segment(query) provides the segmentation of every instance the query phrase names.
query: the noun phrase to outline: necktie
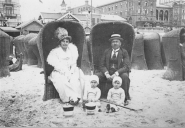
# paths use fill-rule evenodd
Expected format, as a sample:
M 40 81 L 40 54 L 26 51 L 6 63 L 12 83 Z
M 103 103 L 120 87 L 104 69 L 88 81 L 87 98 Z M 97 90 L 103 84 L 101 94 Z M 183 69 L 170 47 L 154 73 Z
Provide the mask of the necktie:
M 116 52 L 118 51 L 114 51 L 114 53 L 112 57 L 112 59 L 116 59 Z

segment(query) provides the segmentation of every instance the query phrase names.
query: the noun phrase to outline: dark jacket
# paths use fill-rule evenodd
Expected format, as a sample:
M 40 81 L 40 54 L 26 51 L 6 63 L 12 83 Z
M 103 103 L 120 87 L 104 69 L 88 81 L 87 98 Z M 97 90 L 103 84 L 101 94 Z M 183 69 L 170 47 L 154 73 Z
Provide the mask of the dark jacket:
M 121 48 L 120 49 L 118 52 L 118 72 L 119 74 L 126 73 L 130 72 L 130 68 L 131 66 L 129 57 L 128 53 L 125 49 Z M 99 67 L 101 72 L 104 74 L 107 71 L 109 71 L 109 61 L 111 56 L 112 50 L 112 48 L 108 48 L 110 49 L 106 49 L 100 61 L 100 67 Z

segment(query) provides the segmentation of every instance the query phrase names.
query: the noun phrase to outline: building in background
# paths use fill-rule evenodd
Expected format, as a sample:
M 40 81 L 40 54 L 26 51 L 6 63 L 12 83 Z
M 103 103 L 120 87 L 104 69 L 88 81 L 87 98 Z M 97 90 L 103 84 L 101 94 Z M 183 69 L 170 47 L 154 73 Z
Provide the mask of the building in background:
M 184 27 L 185 25 L 185 1 L 183 0 L 159 0 L 159 3 L 160 5 L 164 5 L 170 7 L 169 9 L 168 7 L 169 12 L 167 14 L 167 9 L 166 11 L 166 12 L 165 12 L 161 10 L 161 12 L 159 12 L 159 16 L 160 14 L 162 19 L 163 17 L 163 21 L 164 19 L 167 15 L 168 14 L 169 20 L 169 22 L 170 26 L 175 27 Z
M 173 25 L 172 26 L 173 14 L 173 7 L 172 7 L 168 5 L 162 5 L 157 3 L 156 12 L 156 23 L 157 21 L 156 26 L 165 26 L 172 27 Z
M 117 15 L 123 18 L 127 18 L 127 1 L 125 0 L 114 0 L 116 1 L 112 2 L 98 6 L 97 7 L 99 10 L 101 14 L 113 15 Z
M 99 8 L 91 7 L 91 5 L 89 5 L 88 0 L 85 0 L 85 4 L 84 5 L 73 8 L 68 8 L 68 9 L 64 14 L 64 10 L 62 14 L 62 12 L 57 13 L 53 13 L 41 12 L 39 18 L 38 18 L 41 22 L 41 23 L 45 24 L 52 21 L 61 20 L 71 20 L 76 21 L 80 23 L 81 23 L 84 28 L 90 28 L 96 24 L 100 22 L 113 21 L 125 21 L 127 20 L 117 15 L 112 15 L 104 14 L 102 15 Z M 63 0 L 61 6 L 63 11 L 64 6 L 66 9 L 66 5 L 64 0 Z
M 80 14 L 87 13 L 91 13 L 91 10 L 92 10 L 92 13 L 96 14 L 100 14 L 99 9 L 95 7 L 92 7 L 93 8 L 91 9 L 91 5 L 90 5 L 88 0 L 85 0 L 85 4 L 84 5 L 72 8 L 70 8 L 66 11 L 69 12 L 71 12 L 73 14 Z
M 18 29 L 19 30 L 21 34 L 25 35 L 29 33 L 37 33 L 43 28 L 43 24 L 40 23 L 40 21 L 34 19 L 26 22 L 24 22 L 16 27 L 16 29 Z
M 1 12 L 0 19 L 0 26 L 4 26 L 15 27 L 21 22 L 20 7 L 20 3 L 19 0 L 0 0 L 0 14 Z
M 121 17 L 127 19 L 128 22 L 134 26 L 153 26 L 154 22 L 155 24 L 156 17 L 155 13 L 156 7 L 156 0 L 116 0 L 113 2 L 108 3 L 106 4 L 96 7 L 100 9 L 100 13 L 103 14 L 107 14 L 111 15 L 111 14 L 120 16 Z
M 155 26 L 156 16 L 156 0 L 126 0 L 127 2 L 127 18 L 128 22 L 132 24 L 134 26 Z

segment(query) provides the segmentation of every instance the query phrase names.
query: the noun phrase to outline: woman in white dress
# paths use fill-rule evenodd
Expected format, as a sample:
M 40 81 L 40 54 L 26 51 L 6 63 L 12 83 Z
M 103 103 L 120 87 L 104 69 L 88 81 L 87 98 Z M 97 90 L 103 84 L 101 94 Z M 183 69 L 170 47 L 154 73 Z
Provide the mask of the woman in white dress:
M 68 36 L 68 33 L 66 29 L 60 27 L 56 30 L 55 34 L 56 36 L 59 40 L 59 45 L 55 48 L 51 50 L 48 56 L 47 60 L 48 64 L 49 64 L 54 67 L 54 69 L 50 75 L 49 78 L 53 83 L 53 84 L 58 92 L 61 100 L 65 103 L 65 102 L 69 102 L 72 104 L 78 103 L 78 101 L 82 98 L 83 94 L 84 86 L 84 75 L 82 71 L 77 67 L 78 51 L 77 46 L 72 43 L 71 42 L 71 36 Z

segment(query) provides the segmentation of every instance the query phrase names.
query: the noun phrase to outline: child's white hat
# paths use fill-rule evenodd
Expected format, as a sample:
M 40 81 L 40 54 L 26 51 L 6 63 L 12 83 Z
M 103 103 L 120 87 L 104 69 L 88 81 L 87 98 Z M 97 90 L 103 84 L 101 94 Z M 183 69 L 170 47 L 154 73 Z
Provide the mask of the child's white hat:
M 119 81 L 121 86 L 122 82 L 122 81 L 121 77 L 117 76 L 116 75 L 113 79 L 112 83 L 116 82 L 114 81 Z
M 90 82 L 94 80 L 95 82 L 96 80 L 99 85 L 99 77 L 96 75 L 91 75 L 90 78 Z

